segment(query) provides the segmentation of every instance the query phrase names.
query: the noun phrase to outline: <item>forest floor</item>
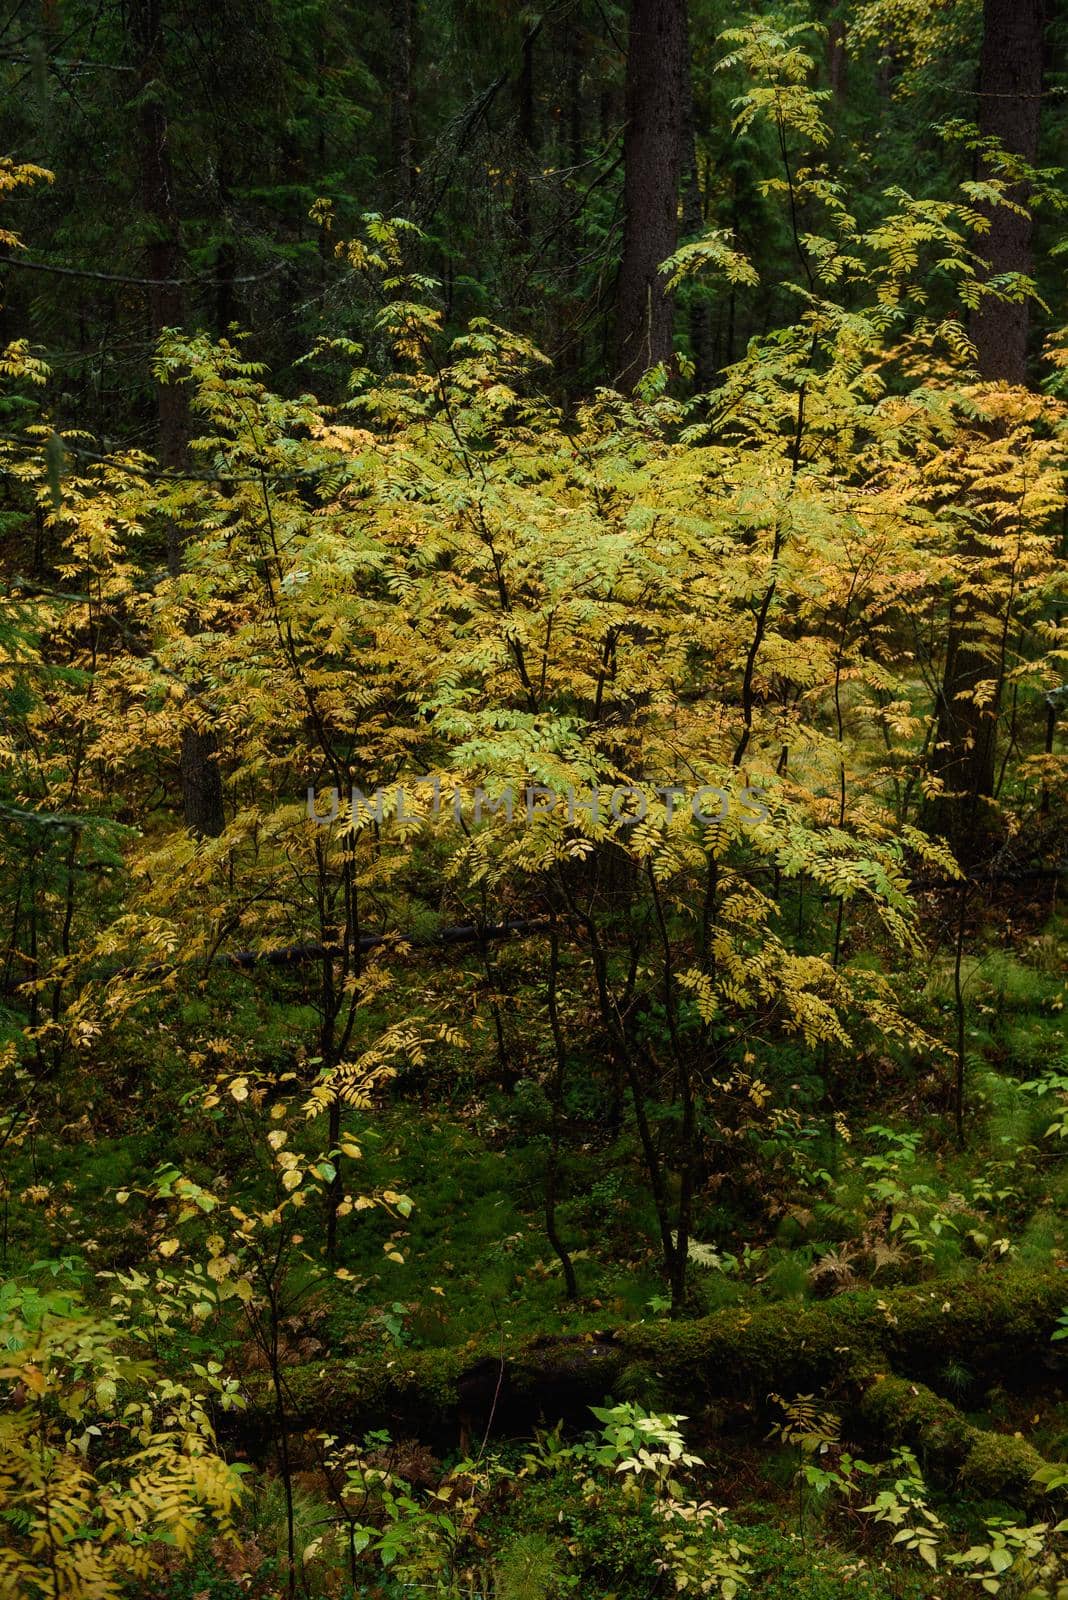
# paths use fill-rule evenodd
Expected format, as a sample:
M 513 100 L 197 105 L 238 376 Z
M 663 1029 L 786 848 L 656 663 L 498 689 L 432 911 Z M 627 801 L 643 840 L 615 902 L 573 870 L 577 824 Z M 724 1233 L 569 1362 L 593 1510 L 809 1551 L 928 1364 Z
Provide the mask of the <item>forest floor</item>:
M 677 1392 L 680 1357 L 640 1394 L 628 1365 L 622 1393 L 580 1393 L 592 1444 L 572 1414 L 565 1434 L 553 1433 L 556 1368 L 522 1435 L 509 1435 L 507 1406 L 475 1407 L 475 1436 L 461 1400 L 435 1389 L 420 1424 L 344 1437 L 345 1470 L 388 1480 L 396 1504 L 377 1520 L 397 1541 L 366 1594 L 564 1595 L 619 1600 L 672 1592 L 688 1565 L 668 1547 L 657 1499 L 608 1450 L 612 1422 L 590 1414 L 586 1401 L 620 1404 L 627 1417 L 687 1413 L 686 1448 L 700 1460 L 670 1476 L 697 1572 L 682 1587 L 729 1595 L 733 1586 L 783 1600 L 878 1596 L 1041 1593 L 1068 1468 L 1047 1487 L 995 1468 L 969 1484 L 959 1464 L 975 1439 L 1025 1440 L 1046 1463 L 1068 1459 L 1068 1393 L 1059 1340 L 1068 1323 L 1068 1276 L 1060 1303 L 1056 1275 L 1068 1266 L 1068 977 L 1066 920 L 1037 918 L 1011 954 L 993 930 L 965 964 L 968 1009 L 965 1142 L 955 1140 L 951 1062 L 888 1062 L 885 1082 L 840 1071 L 828 1115 L 827 1086 L 786 1055 L 773 1066 L 780 1083 L 797 1069 L 789 1116 L 765 1121 L 757 1093 L 718 1174 L 705 1183 L 694 1221 L 688 1312 L 695 1329 L 778 1327 L 804 1344 L 810 1313 L 878 1307 L 891 1325 L 915 1302 L 944 1299 L 943 1311 L 989 1284 L 1045 1284 L 1035 1326 L 1021 1316 L 1017 1370 L 993 1380 L 982 1349 L 952 1342 L 923 1360 L 934 1412 L 898 1430 L 871 1424 L 852 1374 L 830 1394 L 720 1394 L 705 1380 L 697 1411 Z M 535 1092 L 400 1082 L 386 1110 L 353 1114 L 346 1132 L 362 1146 L 360 1185 L 412 1196 L 410 1216 L 363 1212 L 339 1233 L 339 1276 L 308 1288 L 281 1327 L 283 1367 L 329 1394 L 430 1371 L 453 1375 L 545 1346 L 585 1348 L 620 1338 L 646 1353 L 677 1340 L 657 1256 L 655 1218 L 629 1121 L 611 1129 L 597 1100 L 571 1102 L 555 1223 L 578 1275 L 578 1299 L 565 1300 L 561 1267 L 544 1231 L 544 1117 Z M 91 1138 L 77 1124 L 50 1149 L 23 1147 L 9 1176 L 12 1191 L 41 1190 L 41 1205 L 18 1208 L 5 1238 L 10 1264 L 41 1259 L 84 1274 L 134 1272 L 152 1217 L 114 1206 L 115 1188 L 155 1163 L 176 1160 L 198 1182 L 220 1169 L 220 1151 L 184 1117 L 172 1082 L 149 1127 L 150 1083 L 139 1078 L 108 1128 L 94 1111 Z M 177 1562 L 166 1591 L 171 1600 L 224 1600 L 281 1593 L 286 1515 L 272 1451 L 246 1431 L 241 1447 L 254 1466 L 237 1544 L 206 1543 L 193 1566 Z M 342 1468 L 321 1439 L 346 1433 L 345 1405 L 308 1416 L 295 1407 L 292 1464 L 308 1594 L 342 1596 L 353 1589 L 329 1486 Z M 210 1345 L 255 1398 L 267 1380 L 265 1358 L 234 1318 L 213 1328 Z M 946 959 L 931 964 L 921 1003 L 947 1034 L 955 998 Z M 154 1353 L 179 1369 L 191 1350 L 164 1332 Z M 163 1060 L 198 1015 L 178 1014 Z M 276 1018 L 280 1040 L 297 1020 L 291 1008 Z M 967 1429 L 966 1447 L 946 1443 L 946 1430 Z M 94 1234 L 79 1252 L 74 1216 Z

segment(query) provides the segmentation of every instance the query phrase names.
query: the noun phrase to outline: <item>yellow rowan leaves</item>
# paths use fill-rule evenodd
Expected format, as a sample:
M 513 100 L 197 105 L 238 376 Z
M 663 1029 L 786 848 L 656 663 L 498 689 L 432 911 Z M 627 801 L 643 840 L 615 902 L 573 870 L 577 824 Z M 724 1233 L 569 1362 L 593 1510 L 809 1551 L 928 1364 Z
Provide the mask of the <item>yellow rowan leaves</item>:
M 74 1298 L 45 1295 L 50 1314 L 22 1320 L 18 1299 L 7 1301 L 3 1318 L 5 1344 L 19 1353 L 2 1375 L 19 1381 L 29 1395 L 48 1399 L 47 1405 L 7 1412 L 0 1426 L 0 1509 L 8 1527 L 18 1531 L 4 1541 L 2 1582 L 12 1594 L 47 1594 L 78 1600 L 87 1595 L 111 1597 L 151 1581 L 169 1547 L 188 1552 L 205 1526 L 226 1535 L 241 1492 L 240 1476 L 218 1455 L 205 1407 L 188 1389 L 121 1355 L 116 1326 L 90 1317 Z M 109 1448 L 102 1454 L 86 1450 L 90 1438 L 106 1433 Z M 123 1402 L 135 1379 L 145 1399 Z

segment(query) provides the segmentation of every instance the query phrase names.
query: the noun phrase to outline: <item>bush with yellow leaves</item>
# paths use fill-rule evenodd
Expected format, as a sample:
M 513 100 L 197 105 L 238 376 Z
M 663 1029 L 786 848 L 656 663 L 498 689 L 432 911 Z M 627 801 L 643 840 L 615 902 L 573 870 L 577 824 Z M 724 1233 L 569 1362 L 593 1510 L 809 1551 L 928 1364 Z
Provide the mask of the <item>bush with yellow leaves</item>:
M 190 1390 L 161 1376 L 152 1364 L 124 1356 L 115 1324 L 91 1315 L 74 1294 L 11 1282 L 0 1287 L 0 1381 L 6 1391 L 0 1411 L 0 1593 L 4 1600 L 119 1600 L 132 1580 L 143 1582 L 155 1571 L 167 1549 L 188 1553 L 202 1532 L 229 1533 L 232 1510 L 241 1493 L 240 1471 L 220 1458 L 204 1402 Z

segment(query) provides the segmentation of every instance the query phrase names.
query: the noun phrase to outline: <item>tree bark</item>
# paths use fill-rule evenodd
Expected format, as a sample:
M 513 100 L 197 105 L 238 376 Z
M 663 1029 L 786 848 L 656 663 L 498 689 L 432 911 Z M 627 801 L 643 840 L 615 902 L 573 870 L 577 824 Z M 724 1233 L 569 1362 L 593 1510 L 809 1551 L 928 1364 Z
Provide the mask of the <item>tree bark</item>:
M 567 30 L 567 145 L 569 162 L 576 170 L 582 162 L 585 144 L 584 123 L 584 36 L 578 15 L 572 15 Z
M 672 361 L 672 302 L 658 268 L 676 249 L 678 237 L 678 189 L 682 169 L 687 118 L 687 21 L 685 0 L 632 0 L 627 58 L 624 146 L 624 218 L 622 252 L 617 291 L 613 382 L 628 393 L 650 366 Z
M 391 54 L 389 75 L 391 155 L 394 172 L 394 188 L 398 206 L 408 208 L 413 194 L 415 181 L 412 97 L 412 71 L 414 10 L 415 0 L 390 0 L 389 16 L 390 50 Z
M 181 252 L 179 219 L 170 154 L 168 119 L 164 97 L 165 35 L 161 0 L 133 0 L 131 26 L 136 56 L 141 200 L 147 228 L 146 275 L 152 280 L 148 290 L 150 336 L 155 343 L 164 329 L 178 326 L 182 320 Z M 224 828 L 223 798 L 214 736 L 209 729 L 186 724 L 181 731 L 180 783 L 185 824 L 196 836 L 217 836 Z M 170 472 L 186 468 L 189 427 L 186 394 L 180 383 L 156 383 L 160 464 Z M 168 569 L 175 576 L 182 570 L 183 561 L 181 528 L 169 519 L 166 528 Z
M 521 66 L 517 86 L 517 146 L 513 196 L 513 218 L 518 242 L 522 251 L 529 251 L 532 235 L 532 198 L 531 171 L 534 165 L 536 137 L 535 122 L 535 80 L 534 73 L 536 29 L 530 27 L 525 34 L 521 50 Z
M 134 0 L 131 15 L 137 57 L 139 141 L 141 200 L 148 235 L 145 249 L 146 275 L 152 280 L 148 290 L 149 332 L 154 342 L 165 328 L 178 326 L 182 320 L 179 227 L 168 138 L 168 119 L 163 96 L 164 32 L 161 0 Z M 158 383 L 157 406 L 160 463 L 169 470 L 181 470 L 184 465 L 188 423 L 185 393 L 180 385 Z M 180 533 L 175 525 L 169 523 L 167 533 L 168 564 L 173 574 L 181 569 Z
M 848 54 L 846 46 L 847 29 L 841 18 L 832 18 L 827 25 L 826 48 L 827 73 L 829 88 L 837 106 L 842 106 L 846 100 L 848 72 Z
M 971 604 L 951 616 L 938 717 L 937 768 L 949 795 L 936 809 L 937 823 L 963 858 L 976 860 L 983 850 L 983 801 L 994 794 L 1000 686 L 993 702 L 980 707 L 974 698 L 978 684 L 997 675 L 997 664 L 983 645 L 984 619 Z M 1043 71 L 1043 0 L 984 0 L 978 119 L 981 135 L 996 138 L 1005 150 L 1034 164 L 1037 158 Z M 971 317 L 969 331 L 977 352 L 981 378 L 1023 385 L 1027 375 L 1028 304 L 985 298 Z M 1002 205 L 985 208 L 991 226 L 978 245 L 989 264 L 989 277 L 1031 272 L 1031 218 Z M 1027 192 L 1010 195 L 1013 201 L 1027 203 Z M 964 552 L 979 559 L 979 550 Z
M 1044 0 L 984 0 L 982 53 L 980 62 L 978 126 L 982 136 L 996 138 L 1005 149 L 1033 164 L 1037 161 L 1043 73 Z M 978 353 L 980 373 L 985 380 L 1025 384 L 1029 304 L 984 299 L 971 318 L 970 333 Z M 1032 221 L 1028 210 L 1021 214 L 1006 205 L 985 208 L 991 226 L 980 242 L 980 252 L 988 259 L 991 277 L 1009 273 L 1031 274 Z M 1028 195 L 1016 193 L 1010 198 L 1026 203 Z

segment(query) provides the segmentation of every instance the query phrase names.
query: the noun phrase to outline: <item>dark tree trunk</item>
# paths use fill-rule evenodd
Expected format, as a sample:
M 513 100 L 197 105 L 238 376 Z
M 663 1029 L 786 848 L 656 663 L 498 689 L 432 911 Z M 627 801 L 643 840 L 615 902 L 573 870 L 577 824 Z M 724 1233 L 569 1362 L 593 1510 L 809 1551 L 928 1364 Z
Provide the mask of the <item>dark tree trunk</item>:
M 846 45 L 846 28 L 841 18 L 831 19 L 827 26 L 826 47 L 827 73 L 830 91 L 837 105 L 842 106 L 846 99 L 848 71 L 848 55 Z
M 236 268 L 236 256 L 233 242 L 229 235 L 233 199 L 230 178 L 229 152 L 224 141 L 220 145 L 218 156 L 218 201 L 221 220 L 226 232 L 217 247 L 215 263 L 215 318 L 217 337 L 224 337 L 236 315 L 233 279 Z
M 536 136 L 535 127 L 535 82 L 534 77 L 535 41 L 538 28 L 529 28 L 522 42 L 521 65 L 517 87 L 518 91 L 517 152 L 513 205 L 513 218 L 520 247 L 524 251 L 529 250 L 532 234 L 532 216 L 531 169 L 534 162 Z
M 180 760 L 180 770 L 184 819 L 187 828 L 197 837 L 216 837 L 222 833 L 225 823 L 222 786 L 217 757 L 217 745 L 214 733 L 209 729 L 187 727 L 183 730 Z
M 984 619 L 970 603 L 951 618 L 939 711 L 937 770 L 950 796 L 938 807 L 937 823 L 964 858 L 974 858 L 983 852 L 982 802 L 994 793 L 1000 684 L 993 701 L 979 707 L 973 698 L 978 684 L 998 675 L 998 663 L 982 643 L 981 634 L 999 631 L 984 627 Z M 1037 157 L 1042 84 L 1043 0 L 984 0 L 978 119 L 981 134 L 996 137 L 1005 149 L 1033 164 Z M 971 317 L 970 332 L 977 351 L 979 371 L 984 380 L 1024 384 L 1027 376 L 1028 304 L 985 299 Z M 1031 219 L 1005 206 L 989 208 L 990 229 L 978 246 L 988 261 L 991 278 L 1007 273 L 1031 273 Z M 1026 192 L 1011 197 L 1026 204 Z
M 584 38 L 578 17 L 573 16 L 569 24 L 567 38 L 567 95 L 568 115 L 567 120 L 569 161 L 573 168 L 578 168 L 583 158 L 585 141 L 584 126 L 583 80 L 584 74 Z
M 149 334 L 154 341 L 164 328 L 179 326 L 182 320 L 179 229 L 168 140 L 168 121 L 163 95 L 164 32 L 161 0 L 135 0 L 130 14 L 137 56 L 141 201 L 148 235 L 146 247 L 146 275 L 153 281 L 148 290 Z M 157 384 L 157 402 L 160 462 L 167 469 L 179 470 L 184 466 L 188 424 L 185 392 L 179 384 Z M 177 527 L 168 525 L 168 561 L 172 573 L 181 569 L 180 535 Z
M 981 135 L 995 138 L 1008 151 L 1034 164 L 1037 158 L 1043 71 L 1043 0 L 983 0 L 984 32 L 980 65 L 978 122 Z M 1029 303 L 1007 303 L 986 299 L 972 316 L 970 331 L 978 352 L 980 373 L 985 380 L 1025 383 Z M 989 262 L 991 275 L 1031 272 L 1031 217 L 1004 206 L 989 208 L 990 229 L 978 246 Z M 1026 193 L 1011 196 L 1026 203 Z
M 141 201 L 147 227 L 146 266 L 150 336 L 154 342 L 165 329 L 179 326 L 183 318 L 179 224 L 168 138 L 169 128 L 163 88 L 165 41 L 161 0 L 135 0 L 130 14 L 138 78 L 138 119 Z M 215 752 L 215 739 L 209 730 L 188 725 L 183 728 L 180 757 L 180 780 L 185 823 L 197 836 L 218 836 L 224 825 L 222 788 Z M 160 464 L 169 471 L 182 471 L 187 464 L 188 410 L 184 386 L 173 382 L 156 384 Z M 182 569 L 182 540 L 180 526 L 171 519 L 166 528 L 168 569 L 175 575 Z
M 678 237 L 678 193 L 688 118 L 687 21 L 685 0 L 632 0 L 628 41 L 624 145 L 624 219 L 622 256 L 618 281 L 613 382 L 624 391 L 631 390 L 644 371 L 656 363 L 669 363 L 672 356 L 672 304 L 658 268 L 675 250 Z
M 390 0 L 389 20 L 390 24 L 390 132 L 395 194 L 399 206 L 408 207 L 412 197 L 415 179 L 412 100 L 413 31 L 415 0 Z

